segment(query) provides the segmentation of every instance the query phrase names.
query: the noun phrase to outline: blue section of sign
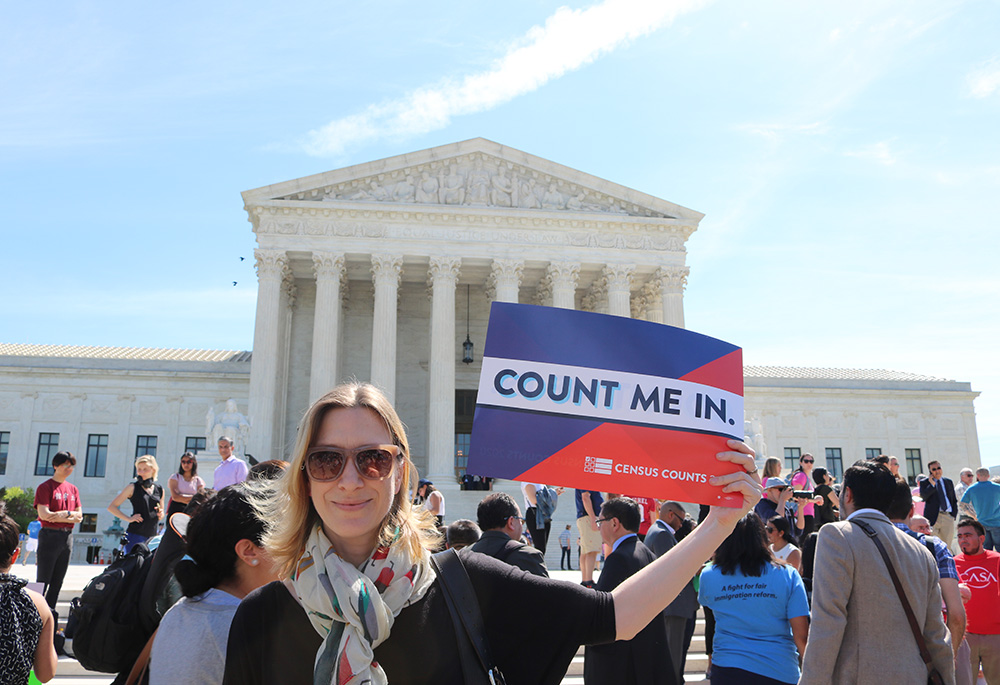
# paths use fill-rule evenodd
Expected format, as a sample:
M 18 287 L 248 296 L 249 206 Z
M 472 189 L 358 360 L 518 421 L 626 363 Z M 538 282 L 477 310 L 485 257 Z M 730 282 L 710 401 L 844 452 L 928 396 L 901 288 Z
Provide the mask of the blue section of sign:
M 494 302 L 491 309 L 484 356 L 553 363 L 651 375 L 667 378 L 679 378 L 740 348 L 719 340 L 670 326 L 621 317 L 611 319 L 606 315 L 574 310 Z
M 470 474 L 515 479 L 522 473 L 536 466 L 554 454 L 602 424 L 598 420 L 561 417 L 555 422 L 547 415 L 513 412 L 477 405 L 474 416 L 474 427 L 470 450 Z M 489 466 L 489 473 L 477 473 L 473 464 Z M 512 414 L 516 415 L 517 430 L 511 431 Z

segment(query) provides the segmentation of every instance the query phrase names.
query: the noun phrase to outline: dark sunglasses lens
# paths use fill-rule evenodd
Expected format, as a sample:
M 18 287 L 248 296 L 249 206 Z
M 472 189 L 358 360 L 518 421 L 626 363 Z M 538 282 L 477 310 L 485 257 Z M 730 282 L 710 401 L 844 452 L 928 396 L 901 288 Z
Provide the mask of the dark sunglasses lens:
M 370 449 L 357 453 L 356 462 L 359 473 L 363 476 L 370 479 L 379 479 L 387 477 L 392 469 L 392 465 L 393 457 L 391 453 L 385 450 L 377 449 Z
M 308 462 L 308 466 L 309 476 L 315 480 L 320 481 L 327 481 L 334 480 L 340 476 L 344 468 L 346 458 L 342 452 L 327 450 L 310 454 Z

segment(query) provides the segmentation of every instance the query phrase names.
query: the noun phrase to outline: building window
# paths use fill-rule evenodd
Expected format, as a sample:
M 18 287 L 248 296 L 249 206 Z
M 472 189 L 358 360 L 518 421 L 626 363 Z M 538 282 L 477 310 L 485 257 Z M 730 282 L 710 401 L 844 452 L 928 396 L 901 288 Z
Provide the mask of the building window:
M 196 454 L 206 448 L 206 437 L 192 437 L 190 436 L 185 438 L 185 452 L 189 452 Z
M 477 390 L 456 390 L 455 400 L 455 444 L 454 467 L 456 476 L 460 481 L 465 474 L 470 446 L 472 427 L 472 420 L 474 415 L 477 395 Z
M 54 470 L 51 464 L 52 458 L 58 451 L 59 433 L 39 433 L 39 439 L 36 457 L 35 476 L 50 476 L 54 474 Z
M 923 473 L 923 467 L 920 449 L 912 448 L 914 449 L 905 449 L 905 456 L 907 471 L 907 480 L 911 487 L 915 487 L 917 484 L 916 479 L 917 475 Z
M 157 436 L 141 436 L 137 436 L 135 458 L 145 455 L 156 456 Z
M 881 448 L 865 448 L 865 459 L 870 460 L 874 459 L 878 457 L 882 454 Z
M 6 472 L 6 468 L 9 448 L 10 436 L 10 432 L 2 431 L 4 432 L 0 432 L 0 475 L 4 475 Z
M 785 468 L 789 469 L 793 471 L 797 469 L 799 465 L 799 460 L 801 456 L 801 448 L 797 447 L 786 447 L 784 450 L 784 454 Z
M 97 526 L 98 514 L 83 514 L 83 517 L 79 527 L 79 533 L 97 533 Z
M 830 473 L 837 481 L 841 481 L 843 475 L 842 448 L 825 448 L 826 462 L 826 467 Z
M 84 477 L 104 477 L 105 473 L 108 443 L 108 435 L 104 434 L 89 434 L 88 439 Z

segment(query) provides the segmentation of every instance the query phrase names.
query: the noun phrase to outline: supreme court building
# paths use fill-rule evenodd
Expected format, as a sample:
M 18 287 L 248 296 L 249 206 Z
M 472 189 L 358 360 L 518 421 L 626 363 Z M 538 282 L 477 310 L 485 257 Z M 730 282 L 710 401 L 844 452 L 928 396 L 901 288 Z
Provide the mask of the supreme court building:
M 686 244 L 703 214 L 485 139 L 474 139 L 267 186 L 242 193 L 257 242 L 258 299 L 252 351 L 75 348 L 52 345 L 0 345 L 0 485 L 38 485 L 46 476 L 47 462 L 57 449 L 71 449 L 80 459 L 75 478 L 88 509 L 109 525 L 105 506 L 130 477 L 133 458 L 151 451 L 160 458 L 162 484 L 184 449 L 204 446 L 205 414 L 233 398 L 252 423 L 247 451 L 258 459 L 287 458 L 303 411 L 335 383 L 348 379 L 369 380 L 387 391 L 408 429 L 412 455 L 419 471 L 447 489 L 454 487 L 466 455 L 490 302 L 518 302 L 588 310 L 684 327 L 683 295 L 688 274 Z M 950 476 L 980 462 L 971 384 L 892 371 L 746 367 L 746 434 L 763 456 L 782 456 L 790 468 L 805 451 L 839 474 L 856 459 L 872 453 L 897 454 L 911 479 L 937 458 Z M 472 363 L 463 363 L 465 340 L 473 342 Z

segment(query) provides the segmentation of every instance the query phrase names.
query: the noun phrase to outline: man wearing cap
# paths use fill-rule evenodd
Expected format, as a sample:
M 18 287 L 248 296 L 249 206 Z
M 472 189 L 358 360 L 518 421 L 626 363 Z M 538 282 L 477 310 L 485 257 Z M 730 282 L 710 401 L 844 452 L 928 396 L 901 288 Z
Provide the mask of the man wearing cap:
M 801 498 L 798 502 L 797 512 L 790 504 L 793 492 L 782 478 L 774 477 L 766 478 L 764 496 L 753 509 L 765 523 L 776 515 L 784 516 L 788 520 L 790 529 L 795 531 L 797 537 L 805 527 L 804 503 L 809 501 L 805 498 Z

